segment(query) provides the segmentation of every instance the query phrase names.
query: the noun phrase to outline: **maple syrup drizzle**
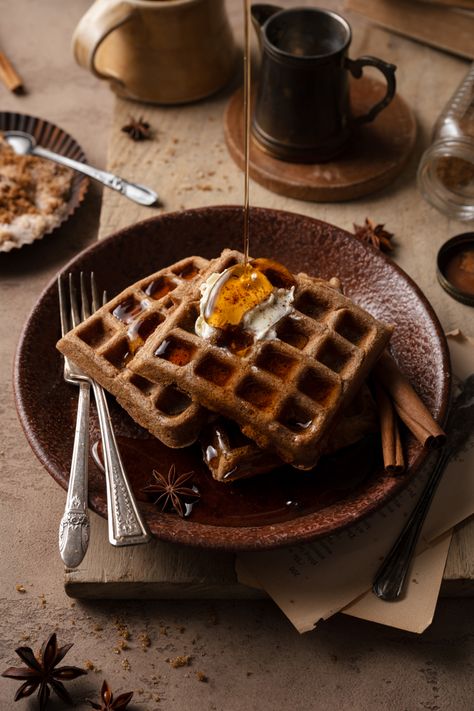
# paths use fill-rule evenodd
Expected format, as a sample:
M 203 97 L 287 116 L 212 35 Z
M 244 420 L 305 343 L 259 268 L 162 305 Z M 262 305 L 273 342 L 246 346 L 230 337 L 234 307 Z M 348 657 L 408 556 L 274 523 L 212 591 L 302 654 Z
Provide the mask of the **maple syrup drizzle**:
M 243 231 L 244 253 L 244 265 L 247 266 L 249 259 L 249 243 L 250 239 L 249 232 L 249 168 L 250 146 L 250 132 L 251 110 L 250 94 L 251 86 L 251 48 L 250 37 L 251 15 L 250 0 L 243 0 L 244 4 L 244 145 L 244 227 Z
M 246 312 L 266 299 L 273 292 L 273 286 L 266 276 L 260 271 L 254 270 L 251 265 L 236 265 L 222 273 L 211 290 L 204 314 L 204 318 L 208 324 L 216 328 L 225 328 L 229 326 L 238 326 Z M 252 284 L 249 289 L 249 280 Z
M 256 336 L 252 330 L 251 321 L 247 324 L 245 318 L 247 313 L 264 304 L 277 289 L 290 290 L 295 284 L 294 276 L 283 266 L 271 260 L 262 258 L 253 260 L 246 265 L 238 264 L 227 269 L 219 275 L 209 291 L 202 316 L 205 322 L 217 331 L 214 337 L 215 344 L 226 348 L 237 356 L 244 357 L 249 353 Z
M 251 105 L 251 41 L 250 37 L 251 21 L 251 11 L 250 0 L 243 0 L 244 18 L 244 96 L 243 104 L 244 117 L 244 193 L 243 216 L 243 244 L 244 262 L 231 267 L 223 272 L 211 289 L 204 314 L 205 321 L 211 326 L 228 331 L 229 341 L 236 335 L 231 333 L 241 322 L 246 312 L 259 304 L 269 297 L 275 286 L 289 288 L 294 284 L 294 279 L 284 267 L 265 259 L 249 261 L 250 228 L 249 188 Z M 266 273 L 269 264 L 273 265 L 273 273 L 278 275 L 277 283 Z
M 137 317 L 146 307 L 141 302 L 137 302 L 132 296 L 130 296 L 114 308 L 112 312 L 113 316 L 124 324 L 128 324 L 134 321 Z
M 148 284 L 144 290 L 144 293 L 149 296 L 155 300 L 159 300 L 172 291 L 179 285 L 167 277 L 159 277 L 158 279 L 154 280 Z

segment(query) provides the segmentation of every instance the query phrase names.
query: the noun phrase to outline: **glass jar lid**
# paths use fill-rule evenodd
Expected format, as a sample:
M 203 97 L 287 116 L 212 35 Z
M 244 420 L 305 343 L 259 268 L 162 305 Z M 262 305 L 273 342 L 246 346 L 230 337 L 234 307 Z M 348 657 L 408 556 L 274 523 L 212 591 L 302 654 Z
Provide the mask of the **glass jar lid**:
M 456 236 L 447 241 L 439 250 L 437 258 L 437 274 L 440 284 L 453 298 L 467 305 L 474 306 L 474 232 L 468 232 Z

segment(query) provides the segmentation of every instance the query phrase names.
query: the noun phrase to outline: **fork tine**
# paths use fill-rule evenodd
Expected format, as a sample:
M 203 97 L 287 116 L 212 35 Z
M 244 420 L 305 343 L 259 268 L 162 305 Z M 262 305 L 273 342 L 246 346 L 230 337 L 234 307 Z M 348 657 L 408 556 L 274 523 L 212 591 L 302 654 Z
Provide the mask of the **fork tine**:
M 106 289 L 105 291 L 104 289 L 102 299 L 102 303 L 104 306 L 107 302 L 108 301 Z
M 72 273 L 69 273 L 69 288 L 70 302 L 72 322 L 72 328 L 76 327 L 81 321 L 80 314 L 78 306 L 76 289 L 74 284 L 73 277 Z
M 81 299 L 82 305 L 81 310 L 82 320 L 84 320 L 91 315 L 91 309 L 87 292 L 85 281 L 85 275 L 81 271 L 80 276 Z
M 70 330 L 70 326 L 68 318 L 68 310 L 67 312 L 65 289 L 61 276 L 58 276 L 57 283 L 58 287 L 59 305 L 60 313 L 61 331 L 62 337 Z
M 100 302 L 99 293 L 96 281 L 94 272 L 91 272 L 90 279 L 91 283 L 92 303 L 92 308 L 93 312 L 97 311 L 100 306 Z

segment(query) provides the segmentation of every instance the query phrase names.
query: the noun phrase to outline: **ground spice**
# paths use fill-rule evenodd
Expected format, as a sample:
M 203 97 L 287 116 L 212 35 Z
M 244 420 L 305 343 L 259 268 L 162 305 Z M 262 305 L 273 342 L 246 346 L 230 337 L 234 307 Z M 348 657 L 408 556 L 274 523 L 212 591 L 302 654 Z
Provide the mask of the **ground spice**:
M 474 181 L 474 164 L 459 157 L 455 157 L 443 156 L 438 159 L 436 163 L 436 173 L 439 180 L 448 190 L 455 191 L 464 188 Z
M 192 658 L 190 655 L 181 655 L 183 656 L 178 656 L 174 658 L 166 660 L 172 668 L 178 668 L 190 665 Z

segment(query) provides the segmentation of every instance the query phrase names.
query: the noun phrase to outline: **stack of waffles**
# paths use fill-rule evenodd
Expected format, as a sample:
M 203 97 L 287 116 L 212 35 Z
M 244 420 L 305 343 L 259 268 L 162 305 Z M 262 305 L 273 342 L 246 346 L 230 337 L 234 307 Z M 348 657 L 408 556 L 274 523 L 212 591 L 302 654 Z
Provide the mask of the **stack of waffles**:
M 322 453 L 350 443 L 374 427 L 374 414 L 364 382 L 390 338 L 391 330 L 326 282 L 301 273 L 295 276 L 294 308 L 276 324 L 276 339 L 254 341 L 242 356 L 195 334 L 195 324 L 200 311 L 201 285 L 211 276 L 244 261 L 242 253 L 225 250 L 220 257 L 210 260 L 191 256 L 130 286 L 58 342 L 59 350 L 112 394 L 133 419 L 171 448 L 185 447 L 201 439 L 205 459 L 215 479 L 229 481 L 272 469 L 284 462 L 301 469 L 313 469 Z M 278 275 L 270 268 L 265 275 L 276 289 L 280 286 Z

